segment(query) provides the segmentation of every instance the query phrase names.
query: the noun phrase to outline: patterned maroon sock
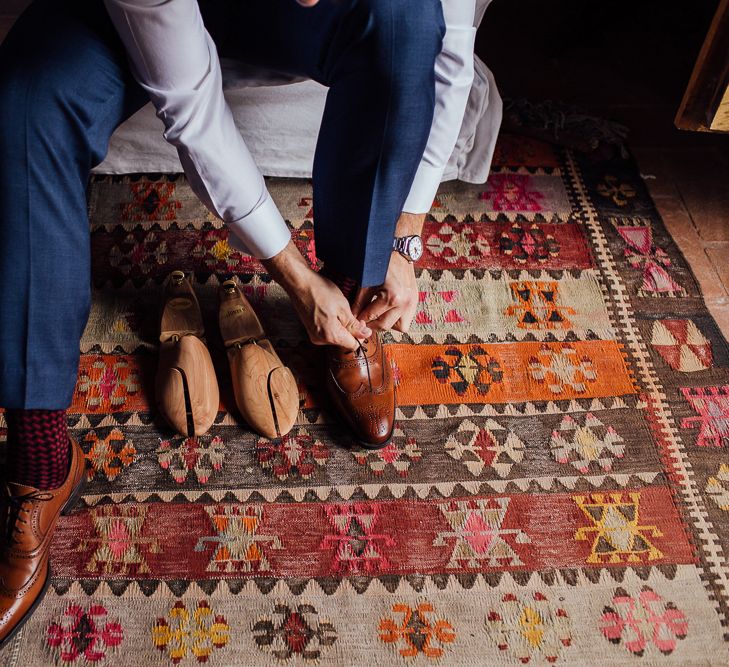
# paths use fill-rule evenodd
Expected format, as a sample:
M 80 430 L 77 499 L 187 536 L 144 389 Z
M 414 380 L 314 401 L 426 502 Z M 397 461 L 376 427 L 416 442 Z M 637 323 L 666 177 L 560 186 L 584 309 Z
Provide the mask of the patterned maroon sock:
M 328 269 L 326 266 L 321 269 L 321 274 L 336 284 L 351 304 L 356 296 L 359 285 L 357 281 L 342 274 L 332 269 Z
M 70 463 L 70 450 L 65 410 L 8 410 L 5 414 L 7 425 L 8 460 L 7 462 L 7 480 L 44 490 L 55 489 L 63 483 L 67 476 Z

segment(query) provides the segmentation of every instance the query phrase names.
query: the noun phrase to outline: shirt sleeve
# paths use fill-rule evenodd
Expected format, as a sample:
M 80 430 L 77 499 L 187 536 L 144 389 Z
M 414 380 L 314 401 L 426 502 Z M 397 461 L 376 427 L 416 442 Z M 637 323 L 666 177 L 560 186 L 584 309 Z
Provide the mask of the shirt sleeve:
M 215 44 L 205 28 L 196 0 L 103 0 L 127 51 L 134 76 L 148 93 L 165 127 L 164 138 L 176 147 L 187 178 L 194 192 L 210 210 L 224 220 L 231 231 L 230 244 L 261 259 L 270 258 L 282 250 L 290 240 L 290 232 L 266 188 L 265 182 L 237 128 L 223 94 L 221 68 Z
M 406 213 L 427 213 L 431 208 L 447 164 L 456 144 L 462 123 L 474 75 L 474 48 L 476 29 L 474 25 L 476 0 L 441 0 L 446 27 L 442 49 L 435 62 L 435 93 L 436 101 L 433 121 L 426 148 L 404 207 Z

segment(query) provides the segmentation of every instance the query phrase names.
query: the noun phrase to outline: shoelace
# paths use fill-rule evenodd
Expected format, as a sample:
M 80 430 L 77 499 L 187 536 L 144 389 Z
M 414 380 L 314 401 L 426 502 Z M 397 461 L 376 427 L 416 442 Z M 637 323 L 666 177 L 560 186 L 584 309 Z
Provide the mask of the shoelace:
M 366 355 L 368 351 L 367 346 L 369 339 L 365 339 L 359 342 L 358 348 L 352 351 L 352 355 L 356 356 L 360 354 Z
M 27 520 L 21 517 L 21 513 L 26 512 L 25 503 L 32 501 L 48 501 L 54 499 L 52 494 L 39 491 L 35 491 L 18 496 L 11 495 L 5 486 L 2 501 L 6 504 L 8 508 L 4 533 L 8 544 L 18 543 L 14 533 L 23 534 L 23 528 L 18 524 L 28 524 Z
M 368 351 L 367 344 L 369 343 L 369 339 L 365 339 L 359 342 L 359 347 L 351 352 L 355 356 L 361 355 L 364 357 L 366 356 Z M 368 383 L 371 391 L 372 389 L 372 380 L 370 372 L 369 364 L 365 364 L 366 369 L 367 373 Z

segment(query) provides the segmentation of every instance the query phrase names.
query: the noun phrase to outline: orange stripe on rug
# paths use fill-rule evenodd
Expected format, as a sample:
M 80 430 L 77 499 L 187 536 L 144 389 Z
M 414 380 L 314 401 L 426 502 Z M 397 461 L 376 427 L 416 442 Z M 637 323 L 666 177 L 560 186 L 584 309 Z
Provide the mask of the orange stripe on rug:
M 394 344 L 386 346 L 395 371 L 399 405 L 527 402 L 632 395 L 636 390 L 619 345 L 613 341 L 577 341 L 548 343 L 528 342 L 458 345 L 424 345 Z M 152 384 L 157 357 L 137 355 L 82 355 L 77 386 L 69 413 L 107 413 L 151 410 L 154 401 Z M 304 388 L 304 407 L 318 407 L 318 401 Z
M 563 343 L 522 342 L 518 343 L 455 345 L 388 345 L 399 382 L 398 400 L 401 405 L 480 403 L 500 403 L 588 398 L 625 395 L 636 391 L 619 345 L 613 341 L 584 341 Z

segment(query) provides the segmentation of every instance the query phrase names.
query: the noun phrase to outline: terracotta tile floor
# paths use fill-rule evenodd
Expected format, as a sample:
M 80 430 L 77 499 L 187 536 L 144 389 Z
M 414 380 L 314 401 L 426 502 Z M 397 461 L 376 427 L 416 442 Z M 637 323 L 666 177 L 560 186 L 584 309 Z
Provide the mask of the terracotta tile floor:
M 669 231 L 689 263 L 701 286 L 708 308 L 722 330 L 725 338 L 729 339 L 729 158 L 717 149 L 637 147 L 633 150 L 650 191 Z

